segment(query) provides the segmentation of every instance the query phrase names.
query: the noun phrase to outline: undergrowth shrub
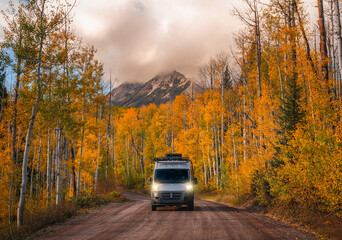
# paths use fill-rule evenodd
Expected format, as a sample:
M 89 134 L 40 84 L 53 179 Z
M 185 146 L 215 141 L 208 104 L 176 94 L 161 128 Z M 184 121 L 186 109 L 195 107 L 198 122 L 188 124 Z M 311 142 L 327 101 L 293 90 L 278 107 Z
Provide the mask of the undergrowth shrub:
M 94 195 L 96 194 L 83 194 L 78 197 L 76 201 L 76 205 L 79 207 L 84 208 L 92 208 L 98 206 L 104 205 L 114 201 L 117 202 L 121 202 L 125 200 L 124 196 L 119 192 L 115 191 L 114 191 L 111 192 L 106 194 L 100 194 Z
M 140 175 L 138 174 L 133 174 L 131 175 L 126 178 L 125 179 L 124 186 L 129 189 L 141 189 L 142 187 L 142 179 Z
M 255 171 L 253 174 L 252 182 L 251 187 L 251 191 L 253 195 L 261 206 L 267 206 L 269 205 L 271 201 L 270 186 L 269 182 L 266 177 L 264 173 L 259 171 Z
M 23 225 L 20 230 L 17 231 L 15 218 L 13 220 L 10 227 L 8 221 L 2 221 L 0 224 L 0 239 L 22 239 L 39 230 L 47 226 L 60 222 L 64 221 L 77 213 L 77 206 L 71 202 L 63 202 L 58 205 L 52 205 L 48 206 L 43 204 L 41 205 L 32 205 L 26 208 L 23 221 Z
M 93 208 L 113 202 L 124 202 L 126 199 L 120 192 L 112 191 L 108 193 L 94 194 L 90 191 L 82 191 L 75 201 L 64 201 L 57 205 L 55 205 L 52 201 L 50 206 L 42 202 L 37 204 L 34 202 L 28 201 L 25 211 L 23 225 L 20 230 L 17 230 L 16 225 L 16 217 L 12 217 L 10 226 L 8 219 L 1 219 L 0 224 L 0 239 L 22 239 L 48 226 L 59 222 L 63 222 L 69 218 L 81 212 L 82 209 Z

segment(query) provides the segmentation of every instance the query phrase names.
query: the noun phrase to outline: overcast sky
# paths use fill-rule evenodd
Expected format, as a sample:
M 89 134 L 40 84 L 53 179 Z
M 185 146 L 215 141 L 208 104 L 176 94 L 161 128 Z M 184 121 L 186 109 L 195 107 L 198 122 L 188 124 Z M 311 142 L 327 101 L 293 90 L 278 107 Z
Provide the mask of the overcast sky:
M 145 82 L 159 73 L 168 71 L 177 70 L 189 77 L 195 77 L 199 67 L 208 61 L 210 57 L 224 51 L 229 52 L 233 42 L 233 35 L 243 26 L 231 13 L 233 6 L 241 7 L 241 1 L 225 0 L 78 0 L 78 4 L 74 11 L 74 23 L 77 36 L 82 37 L 84 42 L 94 45 L 98 51 L 97 58 L 105 64 L 106 79 L 111 71 L 113 78 L 117 77 L 119 82 Z M 0 0 L 0 8 L 4 9 L 8 4 L 8 0 Z
M 240 23 L 231 16 L 232 1 L 226 0 L 117 0 L 113 1 L 103 0 L 81 0 L 75 11 L 75 23 L 78 33 L 88 42 L 94 45 L 98 50 L 98 58 L 104 62 L 106 72 L 112 71 L 112 76 L 117 77 L 120 82 L 127 81 L 137 81 L 144 82 L 161 72 L 177 70 L 189 77 L 195 74 L 199 66 L 206 62 L 210 56 L 222 51 L 228 51 L 232 41 L 232 34 L 238 30 Z

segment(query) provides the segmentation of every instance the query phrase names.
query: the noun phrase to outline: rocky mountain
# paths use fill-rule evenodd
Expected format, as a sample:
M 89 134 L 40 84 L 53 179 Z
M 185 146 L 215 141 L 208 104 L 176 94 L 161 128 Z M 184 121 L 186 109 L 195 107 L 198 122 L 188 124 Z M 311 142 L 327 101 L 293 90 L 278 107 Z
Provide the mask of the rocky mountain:
M 112 105 L 120 106 L 135 107 L 139 107 L 153 103 L 157 105 L 169 102 L 174 100 L 176 96 L 181 94 L 186 93 L 190 94 L 199 92 L 199 86 L 190 79 L 187 78 L 182 74 L 176 71 L 168 73 L 160 74 L 156 76 L 144 84 L 138 83 L 124 83 L 114 89 L 111 93 L 111 101 Z
M 127 106 L 128 103 L 134 94 L 134 93 L 139 91 L 144 84 L 140 83 L 123 83 L 116 88 L 112 90 L 111 95 L 111 103 L 112 105 L 123 106 Z

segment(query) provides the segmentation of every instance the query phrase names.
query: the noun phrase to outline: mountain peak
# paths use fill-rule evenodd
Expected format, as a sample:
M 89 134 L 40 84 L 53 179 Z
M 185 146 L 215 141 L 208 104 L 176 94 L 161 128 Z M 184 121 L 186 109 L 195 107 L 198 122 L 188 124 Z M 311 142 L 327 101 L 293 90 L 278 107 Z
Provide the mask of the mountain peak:
M 111 92 L 112 100 L 111 104 L 119 106 L 136 107 L 140 107 L 143 105 L 148 105 L 152 103 L 158 105 L 169 102 L 174 100 L 176 96 L 185 93 L 185 94 L 191 92 L 193 89 L 193 84 L 192 80 L 187 78 L 182 74 L 175 70 L 168 72 L 160 73 L 150 80 L 144 84 L 138 83 L 124 83 L 122 84 Z M 199 89 L 196 87 L 196 91 Z
M 175 70 L 172 71 L 164 72 L 163 72 L 156 75 L 156 77 L 161 77 L 176 76 L 184 76 L 184 75 Z

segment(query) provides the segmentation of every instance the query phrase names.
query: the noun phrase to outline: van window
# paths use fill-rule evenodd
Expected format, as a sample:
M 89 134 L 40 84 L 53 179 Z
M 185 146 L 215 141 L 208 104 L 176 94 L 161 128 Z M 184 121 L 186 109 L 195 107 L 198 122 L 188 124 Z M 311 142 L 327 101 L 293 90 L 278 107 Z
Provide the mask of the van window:
M 190 181 L 189 170 L 185 169 L 156 169 L 155 172 L 154 181 L 158 183 L 181 183 L 188 182 Z

